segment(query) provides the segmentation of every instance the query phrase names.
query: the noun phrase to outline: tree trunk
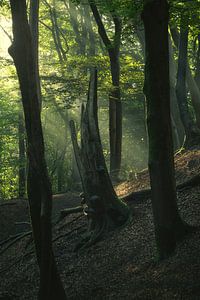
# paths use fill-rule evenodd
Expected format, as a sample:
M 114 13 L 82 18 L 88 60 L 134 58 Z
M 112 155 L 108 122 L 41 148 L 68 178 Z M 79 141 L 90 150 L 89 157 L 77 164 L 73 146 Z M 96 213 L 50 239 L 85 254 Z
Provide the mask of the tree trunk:
M 177 131 L 177 136 L 180 142 L 180 144 L 174 145 L 174 149 L 178 149 L 179 148 L 183 145 L 184 139 L 184 134 L 185 134 L 183 125 L 180 117 L 180 113 L 178 103 L 177 97 L 176 93 L 177 67 L 174 57 L 174 53 L 172 45 L 171 37 L 169 35 L 169 62 L 170 90 L 170 96 L 171 114 L 173 121 L 174 119 L 175 131 Z
M 169 38 L 169 55 L 170 75 L 170 93 L 171 113 L 171 120 L 173 121 L 172 126 L 173 124 L 173 135 L 176 139 L 176 141 L 180 141 L 181 142 L 174 145 L 174 149 L 176 149 L 182 146 L 184 138 L 184 130 L 180 117 L 179 109 L 177 101 L 175 86 L 176 82 L 176 78 L 177 70 L 174 59 L 173 51 L 171 43 L 171 41 Z M 145 44 L 144 29 L 140 27 L 139 27 L 136 32 L 139 40 L 142 47 L 142 51 L 145 58 Z
M 187 98 L 186 78 L 187 64 L 187 57 L 188 35 L 188 19 L 189 18 L 185 19 L 184 14 L 181 18 L 181 24 L 179 44 L 178 70 L 177 76 L 177 80 L 176 91 L 178 102 L 181 119 L 184 126 L 185 132 L 185 140 L 184 144 L 185 148 L 189 148 L 195 146 L 196 144 L 197 146 L 200 141 L 200 133 L 194 122 L 190 113 L 189 110 Z
M 90 11 L 88 5 L 84 5 L 84 10 L 85 24 L 88 31 L 89 39 L 89 55 L 91 56 L 95 56 L 95 51 L 96 53 L 95 45 L 96 43 L 95 34 L 93 30 L 91 18 Z
M 146 55 L 145 70 L 145 79 L 144 92 L 146 96 L 147 106 L 147 120 L 149 140 L 149 168 L 152 198 L 152 203 L 154 219 L 157 247 L 160 259 L 167 257 L 174 251 L 177 242 L 187 231 L 187 227 L 182 221 L 178 213 L 174 172 L 173 149 L 172 135 L 170 115 L 170 94 L 169 71 L 169 58 L 168 35 L 168 4 L 166 0 L 160 0 L 158 1 L 146 1 L 143 8 L 142 17 L 145 29 L 145 51 Z
M 121 163 L 122 139 L 122 107 L 120 93 L 120 63 L 119 59 L 122 28 L 121 19 L 112 12 L 112 16 L 115 27 L 115 32 L 114 37 L 112 42 L 108 36 L 103 23 L 101 17 L 97 8 L 93 1 L 89 0 L 90 6 L 97 25 L 99 34 L 108 52 L 110 60 L 110 64 L 112 80 L 112 89 L 109 95 L 109 126 L 110 148 L 110 172 L 111 176 L 114 180 L 118 180 Z
M 27 190 L 29 202 L 32 226 L 37 258 L 40 270 L 40 281 L 39 300 L 50 299 L 66 299 L 64 290 L 61 283 L 57 270 L 52 248 L 51 216 L 52 202 L 52 197 L 51 186 L 48 175 L 44 154 L 44 146 L 42 129 L 40 115 L 40 105 L 35 71 L 36 72 L 35 60 L 30 29 L 27 18 L 27 9 L 25 0 L 10 0 L 13 24 L 13 34 L 14 40 L 8 51 L 13 58 L 18 75 L 24 112 L 27 137 L 27 151 L 29 163 L 27 185 Z
M 20 110 L 19 114 L 18 129 L 19 148 L 19 198 L 23 198 L 25 197 L 26 189 L 26 162 L 25 137 L 25 136 L 24 117 L 22 112 Z
M 38 25 L 39 15 L 39 0 L 31 0 L 30 3 L 30 26 L 32 38 L 33 52 L 34 53 L 35 65 L 36 70 L 35 70 L 37 86 L 37 89 L 40 101 L 40 110 L 41 112 L 42 104 L 42 100 L 41 89 L 39 71 L 39 65 L 38 56 L 39 58 L 38 51 L 38 47 L 39 29 Z
M 195 80 L 200 91 L 200 34 L 198 34 L 198 47 L 196 61 L 196 65 L 195 76 Z
M 85 240 L 82 241 L 79 247 L 90 245 L 98 240 L 109 230 L 122 225 L 126 222 L 130 215 L 128 207 L 118 199 L 111 182 L 106 166 L 99 134 L 97 111 L 97 75 L 95 70 L 92 70 L 87 105 L 82 107 L 81 130 L 81 149 L 78 144 L 75 128 L 73 121 L 70 122 L 72 140 L 76 159 L 83 187 L 84 197 L 87 207 L 84 212 L 88 215 L 89 223 L 89 233 Z
M 195 80 L 195 79 L 192 75 L 190 67 L 187 60 L 186 69 L 186 79 L 188 87 L 190 92 L 192 104 L 194 111 L 196 119 L 196 124 L 200 129 L 200 88 L 199 90 L 198 85 Z M 170 27 L 171 34 L 175 45 L 178 49 L 181 42 L 180 39 L 181 38 L 178 32 L 175 27 Z M 182 20 L 182 29 L 184 30 L 185 27 L 184 20 Z
M 119 83 L 120 75 L 120 70 L 119 53 L 116 54 L 114 50 L 110 50 L 109 52 L 111 67 L 112 84 L 113 84 L 112 90 L 110 91 L 109 98 L 109 125 L 110 147 L 110 171 L 112 179 L 117 179 L 119 174 L 121 163 L 122 140 L 122 106 L 120 94 L 120 81 Z

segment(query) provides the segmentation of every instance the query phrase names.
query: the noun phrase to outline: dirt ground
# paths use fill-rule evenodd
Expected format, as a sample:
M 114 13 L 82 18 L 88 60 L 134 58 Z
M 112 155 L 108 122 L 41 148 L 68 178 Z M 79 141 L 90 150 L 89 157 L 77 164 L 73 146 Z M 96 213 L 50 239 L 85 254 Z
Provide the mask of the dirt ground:
M 156 251 L 152 213 L 150 200 L 139 203 L 133 200 L 130 204 L 133 214 L 132 221 L 125 227 L 110 233 L 106 238 L 90 248 L 76 253 L 73 250 L 76 244 L 87 227 L 87 219 L 80 214 L 70 215 L 54 226 L 54 248 L 56 259 L 68 299 L 138 299 L 145 300 L 164 299 L 168 300 L 175 299 L 200 299 L 200 231 L 198 230 L 178 245 L 175 254 L 168 259 L 158 263 L 156 259 Z M 11 241 L 5 242 L 7 238 L 20 233 L 30 231 L 27 200 L 14 199 L 7 202 L 0 202 L 0 299 L 24 299 L 28 300 L 37 299 L 38 281 L 38 272 L 32 240 L 30 234 L 4 250 Z M 200 226 L 200 187 L 194 187 L 178 193 L 178 202 L 181 215 L 184 220 L 190 224 Z M 200 151 L 188 151 L 176 155 L 175 159 L 177 184 L 186 180 L 200 172 Z M 117 195 L 122 196 L 132 191 L 136 191 L 149 187 L 149 179 L 147 169 L 135 176 L 133 180 L 122 183 L 116 187 Z M 58 217 L 60 209 L 79 205 L 79 197 L 75 192 L 61 195 L 55 195 L 53 202 L 53 223 Z

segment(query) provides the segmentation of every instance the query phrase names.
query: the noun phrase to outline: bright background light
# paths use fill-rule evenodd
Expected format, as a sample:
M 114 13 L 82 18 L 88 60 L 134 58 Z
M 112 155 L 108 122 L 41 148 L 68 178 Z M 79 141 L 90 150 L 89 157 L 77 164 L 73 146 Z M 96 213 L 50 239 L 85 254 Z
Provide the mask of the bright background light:
M 0 16 L 0 57 L 6 58 L 10 58 L 10 57 L 8 53 L 8 49 L 11 44 L 11 42 L 9 38 L 4 31 L 5 31 L 11 36 L 12 29 L 12 25 L 11 20 L 9 20 L 2 16 Z

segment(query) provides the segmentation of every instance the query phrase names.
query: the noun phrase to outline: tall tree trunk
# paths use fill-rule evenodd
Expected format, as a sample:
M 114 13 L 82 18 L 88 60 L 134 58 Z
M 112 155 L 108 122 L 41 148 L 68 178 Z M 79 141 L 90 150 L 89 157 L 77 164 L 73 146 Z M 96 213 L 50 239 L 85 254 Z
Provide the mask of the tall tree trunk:
M 111 67 L 112 84 L 113 84 L 112 90 L 110 91 L 109 98 L 109 126 L 110 148 L 110 168 L 111 176 L 115 179 L 117 179 L 119 174 L 121 163 L 122 140 L 122 106 L 120 94 L 120 81 L 119 83 L 120 75 L 120 70 L 119 53 L 116 53 L 114 49 L 109 51 Z
M 173 51 L 171 41 L 171 39 L 169 39 L 169 61 L 170 69 L 169 67 L 170 75 L 170 94 L 171 112 L 171 116 L 173 132 L 173 137 L 175 137 L 177 142 L 174 146 L 174 150 L 182 146 L 184 138 L 184 130 L 183 125 L 180 118 L 179 108 L 178 106 L 175 87 L 176 83 L 176 78 L 177 70 L 176 65 L 174 59 Z M 136 29 L 136 32 L 139 40 L 142 47 L 142 51 L 145 58 L 145 44 L 144 29 L 140 27 Z M 179 144 L 178 140 L 181 143 Z
M 200 34 L 198 34 L 198 47 L 196 59 L 196 65 L 195 76 L 195 80 L 198 86 L 198 87 L 200 91 Z
M 26 156 L 25 151 L 26 153 L 25 146 L 25 132 L 24 117 L 22 112 L 20 110 L 18 118 L 18 130 L 19 148 L 19 198 L 23 198 L 25 197 L 26 189 Z
M 39 58 L 38 51 L 38 46 L 39 32 L 39 28 L 38 24 L 39 20 L 39 4 L 40 0 L 31 0 L 30 3 L 30 16 L 29 20 L 32 38 L 33 51 L 34 55 L 35 63 L 35 70 L 37 86 L 38 93 L 40 101 L 40 111 L 42 107 L 42 100 L 41 89 L 39 71 L 39 65 L 38 56 Z
M 70 22 L 72 26 L 75 35 L 75 39 L 76 41 L 78 46 L 77 51 L 77 55 L 85 55 L 85 42 L 82 38 L 81 33 L 79 26 L 78 17 L 78 13 L 77 9 L 72 0 L 69 0 L 69 8 Z
M 186 78 L 187 66 L 187 57 L 188 35 L 188 16 L 186 20 L 185 15 L 182 15 L 181 20 L 181 24 L 179 44 L 178 70 L 177 76 L 177 80 L 176 91 L 181 119 L 184 126 L 185 132 L 185 138 L 184 147 L 189 148 L 198 144 L 200 140 L 200 134 L 198 128 L 196 127 L 189 110 L 187 98 Z
M 149 168 L 151 187 L 153 213 L 154 217 L 155 230 L 158 252 L 161 259 L 169 256 L 174 250 L 178 239 L 184 236 L 188 229 L 179 216 L 177 205 L 174 171 L 173 148 L 170 114 L 170 94 L 169 71 L 168 25 L 168 20 L 169 16 L 168 9 L 168 4 L 166 0 L 154 1 L 145 1 L 142 14 L 145 30 L 145 51 L 146 55 L 145 70 L 145 79 L 144 92 L 146 96 L 147 106 L 147 120 L 149 140 Z
M 200 129 L 200 88 L 199 90 L 198 85 L 195 80 L 195 79 L 192 75 L 190 67 L 187 60 L 186 69 L 186 79 L 189 91 L 190 91 L 191 98 L 192 104 L 194 111 L 196 119 L 196 124 Z M 176 47 L 179 48 L 180 42 L 181 44 L 180 38 L 181 38 L 176 28 L 171 26 L 170 29 L 173 40 Z M 185 27 L 184 20 L 181 27 L 183 28 Z
M 89 55 L 91 56 L 95 56 L 96 49 L 95 48 L 96 41 L 95 40 L 95 34 L 93 30 L 91 18 L 90 11 L 88 5 L 84 5 L 84 10 L 85 24 L 88 31 L 89 39 Z
M 177 97 L 176 93 L 177 67 L 174 57 L 174 55 L 171 38 L 169 35 L 169 62 L 170 90 L 170 98 L 171 112 L 171 116 L 173 120 L 172 124 L 174 128 L 174 132 L 175 136 L 177 131 L 177 142 L 179 139 L 180 144 L 178 144 L 174 145 L 174 149 L 178 149 L 179 148 L 183 145 L 184 139 L 184 128 L 181 119 L 180 114 Z
M 122 107 L 120 93 L 120 63 L 119 59 L 122 27 L 121 19 L 112 12 L 112 16 L 115 27 L 115 32 L 113 42 L 109 39 L 100 15 L 98 10 L 96 6 L 93 1 L 89 0 L 90 6 L 97 25 L 99 34 L 108 52 L 110 60 L 111 73 L 112 79 L 112 83 L 113 87 L 109 95 L 109 126 L 110 148 L 110 173 L 113 179 L 117 179 L 118 178 L 121 165 L 122 137 Z
M 13 25 L 13 42 L 9 50 L 9 52 L 13 59 L 18 75 L 24 112 L 27 137 L 29 167 L 28 169 L 27 190 L 29 202 L 32 226 L 37 258 L 40 269 L 40 281 L 39 300 L 50 299 L 66 299 L 64 290 L 57 270 L 52 248 L 51 214 L 52 206 L 52 198 L 51 185 L 48 176 L 44 153 L 44 146 L 42 128 L 41 124 L 39 98 L 37 86 L 35 60 L 30 29 L 27 18 L 27 9 L 25 0 L 10 0 Z

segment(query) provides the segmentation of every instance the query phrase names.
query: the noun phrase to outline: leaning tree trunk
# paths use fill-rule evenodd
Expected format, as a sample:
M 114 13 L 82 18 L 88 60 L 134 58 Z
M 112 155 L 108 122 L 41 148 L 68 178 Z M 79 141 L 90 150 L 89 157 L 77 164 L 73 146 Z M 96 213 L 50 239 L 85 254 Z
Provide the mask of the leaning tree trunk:
M 147 106 L 147 120 L 149 140 L 149 168 L 151 187 L 152 201 L 157 247 L 160 259 L 167 257 L 174 251 L 176 244 L 179 238 L 183 237 L 188 230 L 188 226 L 183 223 L 178 213 L 174 172 L 173 149 L 172 134 L 170 116 L 170 94 L 169 71 L 168 25 L 168 4 L 166 0 L 161 0 L 157 1 L 145 1 L 142 17 L 145 29 L 145 50 L 146 54 L 145 71 L 145 79 L 144 92 L 146 96 Z
M 40 115 L 40 107 L 35 70 L 35 60 L 32 46 L 31 33 L 27 18 L 27 9 L 25 0 L 10 0 L 13 24 L 13 34 L 14 40 L 8 51 L 13 58 L 17 72 L 22 96 L 22 100 L 24 112 L 27 137 L 27 150 L 29 166 L 28 171 L 27 188 L 30 210 L 33 234 L 35 245 L 37 258 L 40 270 L 40 283 L 39 300 L 50 299 L 66 299 L 64 290 L 57 270 L 52 248 L 51 216 L 52 202 L 52 197 L 51 186 L 48 175 L 44 154 L 44 146 L 42 129 Z
M 82 183 L 85 202 L 87 206 L 84 211 L 88 215 L 89 223 L 89 228 L 87 238 L 78 246 L 88 246 L 100 239 L 107 231 L 115 228 L 115 227 L 123 225 L 129 218 L 130 214 L 128 207 L 118 199 L 111 182 L 106 166 L 99 134 L 97 111 L 97 74 L 96 70 L 92 70 L 87 103 L 86 107 L 82 106 L 81 131 L 81 148 L 78 144 L 75 127 L 73 121 L 70 122 L 72 140 L 76 159 Z

